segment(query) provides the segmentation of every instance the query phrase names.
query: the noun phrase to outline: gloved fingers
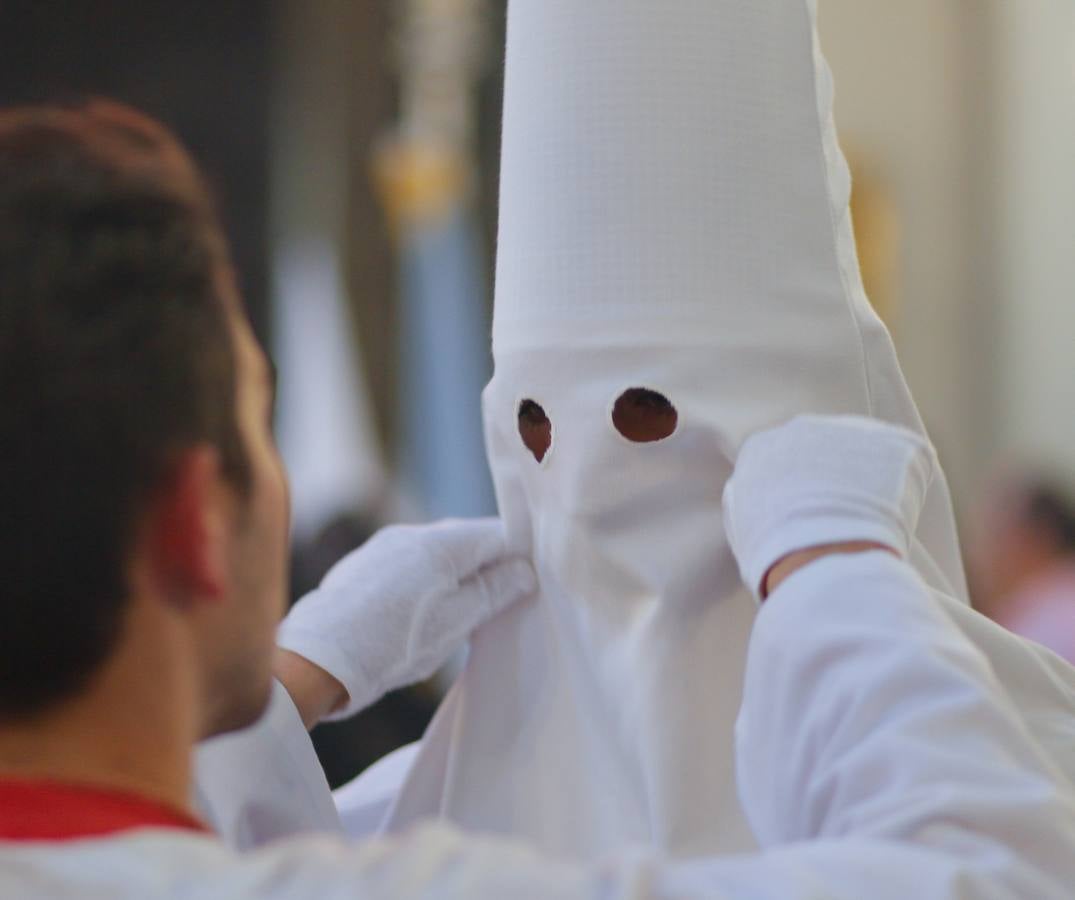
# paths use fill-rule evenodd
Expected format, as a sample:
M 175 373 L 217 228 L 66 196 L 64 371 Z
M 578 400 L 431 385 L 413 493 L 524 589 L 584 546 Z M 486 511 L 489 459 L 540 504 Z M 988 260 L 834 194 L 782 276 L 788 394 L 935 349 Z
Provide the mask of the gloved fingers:
M 458 594 L 462 605 L 469 609 L 481 610 L 484 618 L 473 623 L 469 630 L 477 627 L 490 617 L 537 591 L 537 576 L 529 560 L 516 557 L 494 563 L 481 569 L 460 584 Z
M 461 582 L 469 578 L 479 569 L 502 560 L 510 554 L 505 527 L 498 517 L 471 519 L 446 519 L 422 527 L 431 549 L 441 558 L 446 559 L 456 579 Z
M 843 510 L 858 506 L 861 518 L 885 518 L 914 529 L 927 488 L 933 478 L 936 464 L 932 448 L 921 436 L 902 427 L 862 417 L 802 415 L 785 424 L 750 436 L 741 448 L 733 475 L 725 488 L 725 518 L 733 544 L 743 524 L 758 526 L 765 517 L 776 521 L 806 504 L 819 511 L 827 499 L 838 500 Z
M 738 476 L 747 467 L 761 470 L 768 467 L 768 477 L 777 477 L 789 469 L 797 482 L 806 478 L 850 486 L 884 481 L 889 472 L 878 466 L 877 453 L 883 454 L 882 464 L 893 465 L 892 458 L 904 457 L 908 460 L 907 465 L 916 469 L 919 478 L 927 483 L 933 476 L 934 459 L 931 447 L 923 437 L 901 426 L 861 416 L 845 415 L 798 415 L 785 424 L 753 434 L 741 445 L 736 466 Z
M 726 533 L 746 584 L 757 592 L 769 567 L 788 554 L 814 546 L 855 541 L 875 542 L 906 556 L 936 463 L 931 446 L 922 436 L 901 427 L 859 417 L 803 415 L 784 425 L 754 435 L 743 444 L 732 477 L 726 485 L 723 504 Z

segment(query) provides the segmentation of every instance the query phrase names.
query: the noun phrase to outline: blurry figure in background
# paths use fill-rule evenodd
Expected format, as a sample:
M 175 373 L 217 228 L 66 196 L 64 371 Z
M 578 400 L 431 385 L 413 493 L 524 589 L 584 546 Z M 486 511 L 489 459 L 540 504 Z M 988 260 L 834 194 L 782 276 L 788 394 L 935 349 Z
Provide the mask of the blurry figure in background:
M 975 590 L 975 605 L 983 612 L 1008 629 L 1045 646 L 1075 664 L 1075 500 L 1057 484 L 1042 477 L 1027 477 L 1003 479 L 987 500 L 967 560 Z
M 476 207 L 477 167 L 476 161 L 477 85 L 492 61 L 488 0 L 457 0 L 449 4 L 428 0 L 407 0 L 395 6 L 400 115 L 394 130 L 381 141 L 372 170 L 399 253 L 400 387 L 398 397 L 400 491 L 424 517 L 479 516 L 495 513 L 496 505 L 483 442 L 481 392 L 493 369 L 489 345 L 489 285 Z

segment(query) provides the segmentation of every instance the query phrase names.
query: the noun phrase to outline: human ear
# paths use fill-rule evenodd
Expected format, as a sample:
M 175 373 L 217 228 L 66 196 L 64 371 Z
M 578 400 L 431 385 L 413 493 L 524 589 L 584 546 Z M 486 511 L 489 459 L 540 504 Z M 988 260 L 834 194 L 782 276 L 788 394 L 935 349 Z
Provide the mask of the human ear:
M 218 452 L 208 445 L 195 445 L 180 454 L 150 501 L 149 516 L 148 552 L 154 576 L 167 595 L 183 605 L 207 600 L 217 601 L 225 594 L 228 580 L 227 558 L 229 496 Z

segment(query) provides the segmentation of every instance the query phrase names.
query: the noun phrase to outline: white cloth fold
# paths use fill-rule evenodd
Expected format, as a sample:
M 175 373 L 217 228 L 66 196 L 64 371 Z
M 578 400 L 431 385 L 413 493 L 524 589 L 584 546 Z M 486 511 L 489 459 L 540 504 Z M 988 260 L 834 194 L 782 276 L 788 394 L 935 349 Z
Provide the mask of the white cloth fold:
M 324 773 L 296 707 L 282 684 L 275 682 L 270 702 L 260 721 L 250 728 L 201 742 L 194 758 L 195 793 L 194 806 L 207 824 L 231 846 L 245 851 L 283 837 L 314 833 L 341 833 L 342 826 Z

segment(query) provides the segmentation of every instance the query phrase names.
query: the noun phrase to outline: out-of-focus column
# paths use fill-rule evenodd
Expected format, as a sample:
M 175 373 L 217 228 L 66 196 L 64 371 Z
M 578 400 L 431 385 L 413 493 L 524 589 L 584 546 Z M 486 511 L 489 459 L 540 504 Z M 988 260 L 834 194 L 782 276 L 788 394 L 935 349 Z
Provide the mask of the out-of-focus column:
M 996 357 L 1000 372 L 999 442 L 1009 450 L 1075 479 L 1075 5 L 1068 0 L 1032 0 L 1028 2 L 992 1 L 998 51 L 1000 136 L 1001 234 L 1000 248 L 1003 291 L 1001 340 Z
M 272 251 L 273 347 L 278 369 L 277 435 L 291 477 L 295 533 L 298 540 L 308 540 L 337 515 L 366 510 L 383 502 L 386 478 L 351 316 L 346 275 L 352 244 L 366 238 L 353 232 L 350 219 L 354 158 L 369 153 L 365 146 L 356 147 L 351 106 L 356 91 L 369 88 L 352 84 L 355 33 L 355 8 L 346 0 L 281 3 L 279 9 L 272 163 L 271 231 Z
M 400 111 L 396 130 L 384 138 L 376 169 L 388 215 L 394 227 L 399 249 L 399 345 L 398 438 L 401 488 L 418 513 L 431 517 L 480 515 L 494 512 L 495 504 L 485 456 L 480 403 L 481 392 L 490 374 L 488 267 L 475 209 L 477 86 L 490 58 L 488 0 L 408 0 L 397 4 L 394 40 L 399 76 Z

